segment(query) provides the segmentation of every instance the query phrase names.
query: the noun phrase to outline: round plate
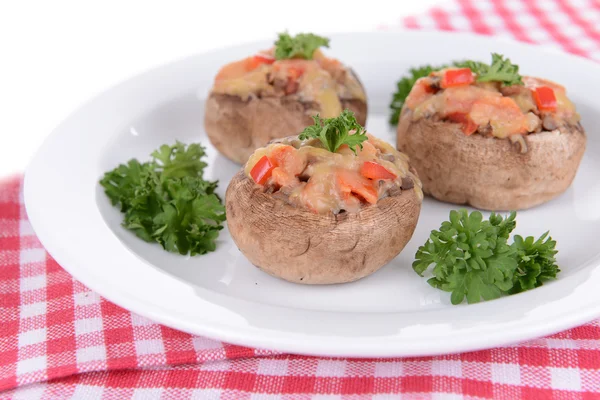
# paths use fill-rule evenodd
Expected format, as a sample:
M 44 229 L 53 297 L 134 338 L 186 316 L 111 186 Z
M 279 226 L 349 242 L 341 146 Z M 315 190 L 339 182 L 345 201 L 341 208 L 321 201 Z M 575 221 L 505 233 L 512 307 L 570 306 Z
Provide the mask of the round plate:
M 98 182 L 104 172 L 134 157 L 144 161 L 155 148 L 167 142 L 200 142 L 208 148 L 208 178 L 220 180 L 219 194 L 223 194 L 231 177 L 240 168 L 217 153 L 203 131 L 203 104 L 218 67 L 266 47 L 271 43 L 254 43 L 187 58 L 142 74 L 105 92 L 77 110 L 49 136 L 30 165 L 25 176 L 25 201 L 28 215 L 39 238 L 51 255 L 78 280 L 120 306 L 176 329 L 237 344 L 304 354 L 357 357 L 427 355 L 487 348 L 541 336 L 580 324 L 600 315 L 600 248 L 597 244 L 600 213 L 600 181 L 596 174 L 600 167 L 600 141 L 593 129 L 600 124 L 600 105 L 596 99 L 600 92 L 599 65 L 573 56 L 498 39 L 446 33 L 382 32 L 333 35 L 329 54 L 352 66 L 367 89 L 370 113 L 367 127 L 373 134 L 394 143 L 396 135 L 387 125 L 387 107 L 397 79 L 411 67 L 465 58 L 489 61 L 491 52 L 503 53 L 519 64 L 523 74 L 538 75 L 564 84 L 581 114 L 584 126 L 588 128 L 588 148 L 573 186 L 560 197 L 544 205 L 518 213 L 516 234 L 538 235 L 549 229 L 558 243 L 561 272 L 559 279 L 530 292 L 473 305 L 450 305 L 449 294 L 430 287 L 425 280 L 413 272 L 411 266 L 416 249 L 455 207 L 426 198 L 413 239 L 399 256 L 372 276 L 354 283 L 328 286 L 295 285 L 266 275 L 250 264 L 236 248 L 226 229 L 221 232 L 216 253 L 191 258 L 165 252 L 158 245 L 145 243 L 120 226 L 122 217 L 117 209 L 111 207 Z

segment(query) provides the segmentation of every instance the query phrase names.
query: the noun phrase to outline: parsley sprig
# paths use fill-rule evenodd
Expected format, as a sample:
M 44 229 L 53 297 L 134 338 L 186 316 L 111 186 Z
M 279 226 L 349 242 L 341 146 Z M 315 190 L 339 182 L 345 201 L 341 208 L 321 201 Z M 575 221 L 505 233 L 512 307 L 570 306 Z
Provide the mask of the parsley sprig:
M 508 58 L 496 53 L 492 53 L 492 61 L 491 66 L 481 62 L 469 61 L 465 61 L 459 64 L 462 67 L 470 68 L 477 76 L 477 82 L 485 82 L 494 81 L 501 82 L 503 86 L 523 85 L 522 77 L 519 73 L 519 69 L 518 65 L 512 64 Z
M 332 152 L 336 152 L 342 145 L 346 144 L 356 155 L 356 145 L 362 149 L 362 142 L 368 139 L 365 128 L 358 123 L 353 112 L 347 109 L 338 116 L 334 118 L 322 119 L 319 115 L 313 116 L 314 124 L 305 128 L 299 136 L 300 141 L 314 138 L 319 139 L 325 148 Z M 352 130 L 355 133 L 351 134 Z
M 398 125 L 400 113 L 405 101 L 414 85 L 419 78 L 429 76 L 432 72 L 449 67 L 448 65 L 442 65 L 435 67 L 428 65 L 427 65 L 416 68 L 411 68 L 408 75 L 401 78 L 397 83 L 397 87 L 390 105 L 392 112 L 390 119 L 390 125 Z
M 492 53 L 492 61 L 491 65 L 484 63 L 470 60 L 458 61 L 454 61 L 451 63 L 433 67 L 429 65 L 421 66 L 417 68 L 411 68 L 408 75 L 401 78 L 397 83 L 397 87 L 389 107 L 391 108 L 390 124 L 397 125 L 402 107 L 412 88 L 418 79 L 430 75 L 432 72 L 451 67 L 464 68 L 470 68 L 477 76 L 477 82 L 483 82 L 496 81 L 501 82 L 504 86 L 519 85 L 523 85 L 522 78 L 519 72 L 519 67 L 511 63 L 509 59 L 497 53 Z
M 451 304 L 460 304 L 466 296 L 468 304 L 494 299 L 506 294 L 513 294 L 541 286 L 545 281 L 555 278 L 560 271 L 556 263 L 555 243 L 546 233 L 535 241 L 533 237 L 524 238 L 516 234 L 512 245 L 507 244 L 510 234 L 516 226 L 516 213 L 512 212 L 507 218 L 493 212 L 488 220 L 484 220 L 481 212 L 476 211 L 469 214 L 465 209 L 451 211 L 449 221 L 444 221 L 439 230 L 433 230 L 427 242 L 418 248 L 412 268 L 421 276 L 433 265 L 431 269 L 433 276 L 427 282 L 432 286 L 451 293 Z
M 311 60 L 315 51 L 320 47 L 329 47 L 329 39 L 324 37 L 318 36 L 311 33 L 300 33 L 293 37 L 286 32 L 278 34 L 278 39 L 275 43 L 275 57 L 277 60 L 297 58 Z
M 172 146 L 164 145 L 152 153 L 152 161 L 143 163 L 133 159 L 104 174 L 100 182 L 113 205 L 118 206 L 125 215 L 122 225 L 147 242 L 159 242 L 165 250 L 182 254 L 204 254 L 217 248 L 215 242 L 225 220 L 225 209 L 219 198 L 214 192 L 217 187 L 218 181 L 207 181 L 203 179 L 203 171 L 207 164 L 200 160 L 205 156 L 205 149 L 199 144 L 184 145 L 179 142 Z
M 545 282 L 555 278 L 560 271 L 556 265 L 555 255 L 559 252 L 555 248 L 556 242 L 552 238 L 548 237 L 549 232 L 545 232 L 538 240 L 534 241 L 534 237 L 530 236 L 524 239 L 521 235 L 515 235 L 512 247 L 516 251 L 516 255 L 518 262 L 518 266 L 513 279 L 514 285 L 510 292 L 512 294 L 532 289 L 540 286 Z

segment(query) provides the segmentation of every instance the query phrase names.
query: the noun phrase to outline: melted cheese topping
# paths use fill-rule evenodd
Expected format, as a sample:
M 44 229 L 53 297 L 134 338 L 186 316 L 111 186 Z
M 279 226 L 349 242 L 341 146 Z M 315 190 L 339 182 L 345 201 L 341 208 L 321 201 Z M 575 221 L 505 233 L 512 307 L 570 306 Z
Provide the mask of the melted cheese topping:
M 222 68 L 216 78 L 212 91 L 214 93 L 234 95 L 246 100 L 252 97 L 261 97 L 294 95 L 301 101 L 307 103 L 315 102 L 319 109 L 307 110 L 307 114 L 312 115 L 318 112 L 324 119 L 338 116 L 342 110 L 341 100 L 357 100 L 366 101 L 366 96 L 362 87 L 352 72 L 337 60 L 325 57 L 320 50 L 316 50 L 312 60 L 293 59 L 289 60 L 280 60 L 269 63 L 257 64 L 252 57 L 229 64 Z M 272 49 L 257 56 L 272 57 Z
M 266 155 L 277 166 L 265 186 L 283 197 L 291 205 L 308 208 L 317 213 L 357 212 L 368 202 L 373 203 L 388 196 L 392 190 L 414 190 L 419 199 L 423 198 L 420 179 L 409 170 L 408 157 L 385 142 L 369 135 L 369 139 L 363 143 L 363 150 L 357 149 L 356 156 L 345 144 L 335 154 L 325 149 L 318 140 L 301 141 L 294 137 L 283 139 L 266 147 L 257 149 L 249 159 L 245 167 L 245 174 L 252 180 L 251 172 L 257 163 Z M 395 175 L 395 179 L 369 179 L 361 174 L 361 168 L 365 162 L 374 162 Z M 404 180 L 405 186 L 409 179 L 413 184 L 410 188 L 400 189 Z M 281 154 L 288 153 L 283 162 Z
M 504 138 L 514 135 L 523 135 L 544 130 L 552 130 L 561 125 L 578 123 L 580 118 L 573 103 L 567 98 L 565 88 L 553 82 L 539 78 L 523 77 L 524 85 L 516 85 L 508 87 L 502 87 L 498 82 L 486 82 L 454 87 L 439 89 L 439 78 L 444 71 L 440 71 L 431 76 L 418 79 L 405 102 L 405 106 L 413 111 L 413 120 L 435 116 L 444 119 L 450 119 L 457 114 L 465 116 L 474 123 L 480 133 L 485 133 L 500 138 Z M 547 86 L 553 89 L 557 106 L 555 111 L 549 112 L 539 112 L 531 90 L 541 86 Z

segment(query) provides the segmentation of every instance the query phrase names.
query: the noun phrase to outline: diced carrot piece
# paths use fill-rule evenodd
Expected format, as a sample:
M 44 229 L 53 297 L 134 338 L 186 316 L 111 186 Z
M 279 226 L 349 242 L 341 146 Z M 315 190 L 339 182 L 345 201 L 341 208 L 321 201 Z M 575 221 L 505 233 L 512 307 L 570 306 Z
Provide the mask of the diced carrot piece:
M 493 102 L 502 97 L 501 93 L 488 90 L 475 86 L 459 86 L 445 89 L 442 93 L 437 96 L 442 96 L 442 107 L 446 114 L 457 112 L 468 114 L 473 104 L 477 101 Z
M 381 165 L 375 162 L 367 161 L 363 163 L 360 169 L 360 174 L 369 179 L 375 180 L 396 179 L 398 176 L 391 172 Z
M 378 197 L 378 193 L 372 181 L 365 178 L 354 172 L 346 170 L 338 170 L 337 177 L 339 186 L 342 193 L 352 193 L 359 196 L 369 203 L 373 204 L 377 203 Z
M 271 158 L 276 165 L 284 169 L 285 171 L 293 176 L 299 175 L 304 169 L 306 165 L 305 159 L 301 157 L 298 151 L 293 146 L 285 145 L 281 145 L 275 147 L 271 152 Z
M 270 154 L 270 158 L 275 162 L 277 166 L 284 166 L 286 163 L 286 159 L 290 158 L 297 150 L 293 146 L 287 145 L 281 144 L 283 145 L 275 145 Z
M 468 116 L 471 119 L 478 125 L 490 123 L 494 129 L 493 134 L 497 137 L 506 137 L 515 134 L 521 134 L 526 133 L 529 125 L 527 117 L 521 110 L 515 101 L 509 97 L 492 97 L 481 99 L 473 103 Z

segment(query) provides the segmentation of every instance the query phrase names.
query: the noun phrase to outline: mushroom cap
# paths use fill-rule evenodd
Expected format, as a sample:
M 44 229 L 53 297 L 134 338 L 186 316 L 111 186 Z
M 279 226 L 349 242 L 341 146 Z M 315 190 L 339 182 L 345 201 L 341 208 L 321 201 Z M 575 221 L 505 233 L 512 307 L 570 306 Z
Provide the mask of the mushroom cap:
M 516 210 L 530 208 L 548 201 L 563 193 L 572 184 L 586 147 L 586 135 L 580 124 L 551 131 L 530 134 L 524 137 L 528 149 L 524 154 L 508 140 L 474 134 L 469 137 L 463 133 L 459 124 L 422 118 L 416 121 L 412 121 L 412 112 L 406 108 L 402 110 L 397 132 L 397 148 L 408 155 L 422 182 L 424 193 L 441 201 L 458 204 L 467 204 L 483 210 Z
M 227 223 L 230 233 L 241 252 L 256 266 L 267 273 L 291 282 L 310 284 L 329 284 L 355 281 L 375 272 L 400 253 L 412 236 L 418 220 L 422 201 L 414 189 L 403 190 L 379 200 L 375 205 L 365 205 L 358 213 L 317 214 L 307 209 L 293 206 L 269 193 L 265 193 L 263 187 L 255 183 L 241 171 L 231 180 L 226 193 Z

